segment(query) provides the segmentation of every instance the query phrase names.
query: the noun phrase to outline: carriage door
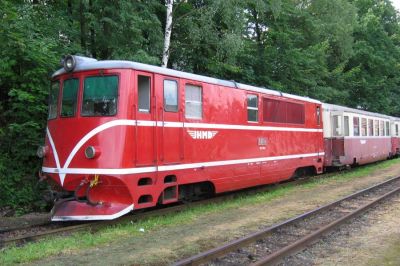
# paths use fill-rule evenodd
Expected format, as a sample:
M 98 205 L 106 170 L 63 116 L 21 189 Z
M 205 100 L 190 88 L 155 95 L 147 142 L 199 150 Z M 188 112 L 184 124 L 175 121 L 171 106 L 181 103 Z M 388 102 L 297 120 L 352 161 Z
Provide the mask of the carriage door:
M 183 158 L 183 124 L 180 94 L 179 79 L 167 77 L 158 76 L 156 81 L 157 87 L 161 87 L 158 108 L 158 118 L 157 120 L 161 122 L 158 127 L 159 133 L 158 135 L 160 140 L 159 147 L 159 159 L 164 164 L 172 164 L 179 163 Z
M 344 125 L 343 113 L 341 112 L 332 112 L 331 117 L 332 121 L 331 126 L 332 124 L 332 150 L 333 160 L 338 162 L 336 163 L 340 163 L 340 156 L 344 156 Z M 348 117 L 347 119 L 347 124 L 348 122 Z
M 136 71 L 134 80 L 135 84 L 135 92 L 136 98 L 134 106 L 134 120 L 137 120 L 137 125 L 135 128 L 135 134 L 136 138 L 135 143 L 136 166 L 154 165 L 155 161 L 155 146 L 154 142 L 155 128 L 154 116 L 153 99 L 154 92 L 153 88 L 154 86 L 153 75 L 149 73 Z

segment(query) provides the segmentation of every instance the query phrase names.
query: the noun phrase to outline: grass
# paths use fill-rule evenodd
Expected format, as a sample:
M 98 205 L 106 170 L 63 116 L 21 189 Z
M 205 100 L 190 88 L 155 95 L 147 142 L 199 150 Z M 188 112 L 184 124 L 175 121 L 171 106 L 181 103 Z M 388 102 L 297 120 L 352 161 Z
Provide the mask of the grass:
M 288 194 L 299 189 L 309 189 L 324 184 L 336 182 L 340 183 L 368 175 L 375 171 L 387 168 L 395 164 L 400 163 L 400 159 L 395 159 L 362 167 L 349 171 L 322 175 L 311 178 L 305 183 L 298 185 L 288 184 L 269 191 L 251 194 L 245 193 L 239 193 L 238 196 L 228 201 L 207 204 L 191 207 L 184 211 L 164 216 L 156 216 L 134 222 L 117 225 L 103 229 L 94 234 L 87 232 L 79 232 L 69 236 L 59 237 L 51 237 L 34 243 L 30 243 L 22 247 L 10 247 L 0 251 L 0 265 L 9 265 L 30 262 L 59 254 L 72 254 L 84 249 L 108 244 L 132 237 L 144 235 L 149 231 L 153 231 L 166 226 L 177 226 L 182 225 L 211 213 L 225 211 L 249 205 L 270 201 Z

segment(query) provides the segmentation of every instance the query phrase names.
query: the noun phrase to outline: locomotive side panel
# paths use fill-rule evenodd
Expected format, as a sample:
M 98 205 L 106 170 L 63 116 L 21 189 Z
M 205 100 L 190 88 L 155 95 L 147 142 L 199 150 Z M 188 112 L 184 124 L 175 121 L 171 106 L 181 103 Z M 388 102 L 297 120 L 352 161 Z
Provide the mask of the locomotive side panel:
M 183 144 L 175 144 L 175 153 L 179 153 L 179 145 L 183 146 L 183 159 L 181 164 L 177 164 L 173 173 L 177 176 L 179 185 L 204 181 L 210 181 L 215 185 L 216 193 L 256 185 L 280 181 L 291 177 L 296 169 L 308 166 L 315 167 L 316 171 L 322 172 L 323 145 L 322 140 L 322 119 L 319 112 L 317 121 L 317 106 L 320 111 L 320 105 L 288 99 L 216 85 L 181 79 L 179 90 L 180 108 L 183 108 L 184 121 L 174 126 L 182 128 L 182 134 L 177 130 L 177 135 L 183 134 Z M 263 105 L 262 101 L 267 98 L 281 99 L 284 102 L 297 103 L 304 106 L 304 121 L 300 124 L 264 122 L 262 117 L 263 111 Z M 191 98 L 186 95 L 187 87 L 196 86 L 201 93 L 201 114 L 195 118 L 187 116 L 187 104 Z M 257 117 L 256 121 L 248 121 L 248 110 L 247 95 L 257 96 Z M 180 168 L 191 168 L 183 174 Z M 181 122 L 176 120 L 172 121 L 164 120 L 166 125 L 170 122 Z M 167 173 L 159 172 L 160 177 Z M 173 164 L 169 168 L 174 169 Z

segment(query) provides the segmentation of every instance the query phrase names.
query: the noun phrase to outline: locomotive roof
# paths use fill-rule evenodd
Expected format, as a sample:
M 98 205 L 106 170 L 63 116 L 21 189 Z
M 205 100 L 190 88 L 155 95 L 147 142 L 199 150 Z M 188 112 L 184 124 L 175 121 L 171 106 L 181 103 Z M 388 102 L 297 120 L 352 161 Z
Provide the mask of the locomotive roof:
M 224 86 L 245 90 L 285 97 L 314 103 L 321 103 L 319 100 L 285 93 L 275 90 L 238 83 L 234 81 L 230 81 L 194 74 L 176 70 L 130 61 L 118 60 L 107 60 L 101 61 L 91 58 L 79 56 L 75 56 L 77 63 L 74 71 L 80 71 L 111 68 L 130 69 L 152 72 L 160 74 L 188 79 L 209 83 Z M 55 77 L 67 72 L 62 67 L 51 76 Z
M 383 114 L 371 112 L 363 110 L 342 106 L 331 104 L 323 103 L 322 106 L 324 110 L 335 111 L 341 111 L 353 113 L 370 116 L 378 117 L 388 119 L 395 120 L 400 119 L 395 117 L 394 117 Z

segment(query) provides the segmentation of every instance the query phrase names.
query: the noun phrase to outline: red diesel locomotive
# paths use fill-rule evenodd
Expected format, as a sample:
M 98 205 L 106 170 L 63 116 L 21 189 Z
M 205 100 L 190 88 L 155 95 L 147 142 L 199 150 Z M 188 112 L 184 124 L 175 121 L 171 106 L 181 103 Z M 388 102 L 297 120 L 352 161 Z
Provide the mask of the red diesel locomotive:
M 327 143 L 323 130 L 323 107 L 320 101 L 276 91 L 139 63 L 124 61 L 99 61 L 90 58 L 68 55 L 64 60 L 64 68 L 54 73 L 49 98 L 49 114 L 45 145 L 39 148 L 38 155 L 43 158 L 42 175 L 47 177 L 60 192 L 52 212 L 52 221 L 114 219 L 133 210 L 155 206 L 253 186 L 277 182 L 308 172 L 323 173 Z

